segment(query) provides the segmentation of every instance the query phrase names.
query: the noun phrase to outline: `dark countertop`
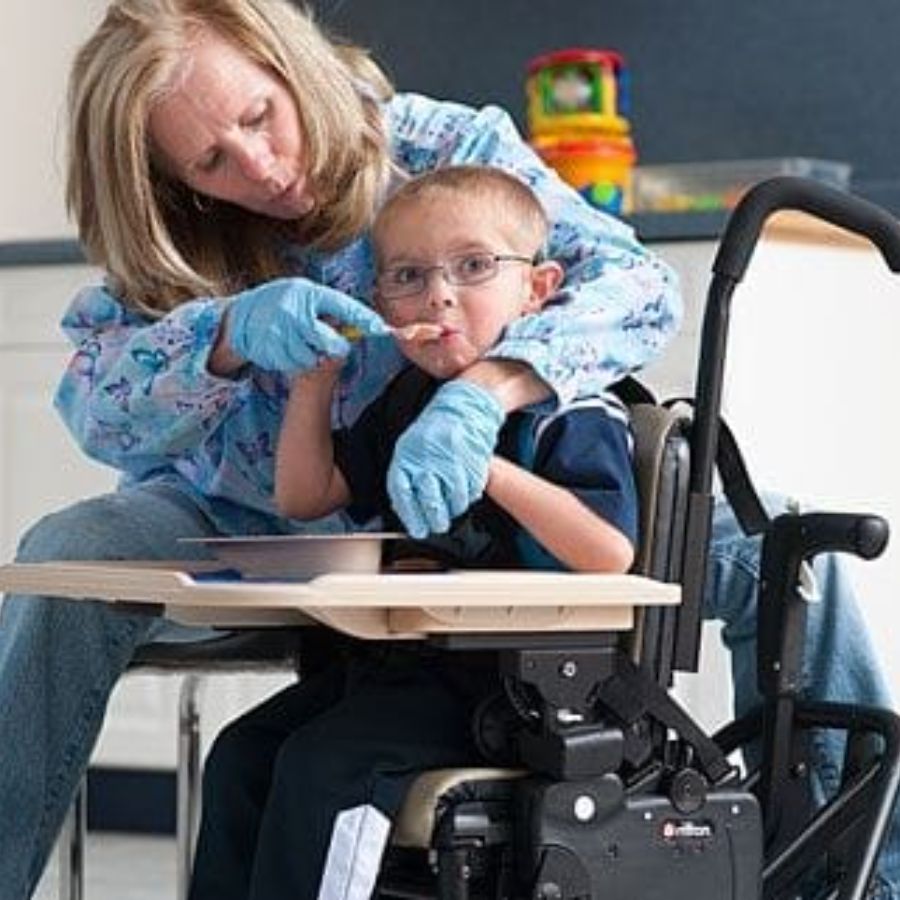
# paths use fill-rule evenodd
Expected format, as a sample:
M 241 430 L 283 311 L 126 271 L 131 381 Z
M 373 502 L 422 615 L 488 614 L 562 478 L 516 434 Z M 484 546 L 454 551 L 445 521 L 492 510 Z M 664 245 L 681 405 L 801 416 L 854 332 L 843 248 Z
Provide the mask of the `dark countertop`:
M 84 263 L 84 257 L 78 242 L 73 239 L 47 239 L 28 241 L 10 241 L 0 242 L 0 268 L 20 266 L 68 265 Z
M 725 211 L 683 213 L 641 213 L 626 218 L 635 229 L 640 239 L 648 243 L 682 241 L 717 241 L 723 232 L 729 214 Z M 71 239 L 47 239 L 28 241 L 0 241 L 0 268 L 14 266 L 70 265 L 85 262 L 77 240 Z M 854 186 L 854 192 L 896 214 L 900 214 L 900 188 L 895 183 Z
M 642 214 L 631 217 L 627 220 L 634 226 L 640 238 L 649 243 L 656 241 L 699 240 L 717 240 L 722 231 L 727 217 L 724 212 L 711 213 L 671 214 Z M 73 239 L 45 239 L 41 240 L 0 242 L 0 268 L 19 266 L 68 265 L 83 263 L 84 257 L 77 241 Z

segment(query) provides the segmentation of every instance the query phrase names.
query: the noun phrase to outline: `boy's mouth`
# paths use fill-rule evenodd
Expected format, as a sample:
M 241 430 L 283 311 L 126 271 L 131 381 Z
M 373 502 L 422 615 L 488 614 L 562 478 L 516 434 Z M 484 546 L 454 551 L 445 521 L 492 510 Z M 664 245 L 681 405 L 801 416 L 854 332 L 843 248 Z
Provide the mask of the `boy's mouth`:
M 405 326 L 392 328 L 392 332 L 397 338 L 404 341 L 424 343 L 441 339 L 459 333 L 459 329 L 445 324 L 422 322 L 417 322 Z

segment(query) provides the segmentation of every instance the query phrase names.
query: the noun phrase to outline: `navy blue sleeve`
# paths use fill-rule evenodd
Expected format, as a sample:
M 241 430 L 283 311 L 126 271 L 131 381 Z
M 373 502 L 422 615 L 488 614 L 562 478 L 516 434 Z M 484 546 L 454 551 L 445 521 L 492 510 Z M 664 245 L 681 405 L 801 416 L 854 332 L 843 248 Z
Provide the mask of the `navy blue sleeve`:
M 351 498 L 346 511 L 354 522 L 362 526 L 376 516 L 384 515 L 387 502 L 385 486 L 387 467 L 390 459 L 389 450 L 384 445 L 384 402 L 382 397 L 367 407 L 351 427 L 332 432 L 335 464 L 347 482 Z
M 628 427 L 622 420 L 609 414 L 601 405 L 572 408 L 563 414 L 552 417 L 545 425 L 538 427 L 533 444 L 533 456 L 529 468 L 537 475 L 571 492 L 594 512 L 636 544 L 638 539 L 639 503 L 633 467 L 632 444 Z M 560 568 L 561 564 L 529 535 L 523 531 L 517 538 L 520 555 L 528 566 L 538 568 Z

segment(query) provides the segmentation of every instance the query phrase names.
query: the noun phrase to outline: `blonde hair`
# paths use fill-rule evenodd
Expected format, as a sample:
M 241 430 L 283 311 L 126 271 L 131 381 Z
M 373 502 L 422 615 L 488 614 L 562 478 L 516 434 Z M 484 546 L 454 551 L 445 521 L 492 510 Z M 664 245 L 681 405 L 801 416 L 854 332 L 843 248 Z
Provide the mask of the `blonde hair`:
M 447 193 L 463 193 L 485 201 L 511 221 L 524 242 L 542 250 L 547 237 L 549 226 L 548 218 L 537 196 L 525 183 L 513 175 L 499 168 L 472 164 L 448 166 L 430 171 L 406 182 L 383 204 L 376 217 L 372 229 L 373 244 L 378 255 L 386 229 L 390 227 L 392 217 L 406 206 L 419 202 L 429 202 Z
M 211 212 L 200 209 L 192 192 L 169 175 L 153 160 L 146 123 L 153 104 L 169 86 L 185 53 L 203 30 L 215 32 L 282 80 L 296 103 L 316 208 L 300 221 L 291 224 L 291 238 L 312 247 L 332 251 L 368 228 L 391 164 L 379 106 L 393 93 L 389 81 L 363 49 L 327 37 L 307 11 L 295 8 L 285 0 L 113 0 L 101 24 L 77 54 L 70 77 L 68 166 L 66 200 L 89 260 L 107 270 L 115 290 L 134 307 L 154 317 L 193 297 L 222 295 L 284 273 L 278 246 L 284 244 L 285 224 L 219 201 Z

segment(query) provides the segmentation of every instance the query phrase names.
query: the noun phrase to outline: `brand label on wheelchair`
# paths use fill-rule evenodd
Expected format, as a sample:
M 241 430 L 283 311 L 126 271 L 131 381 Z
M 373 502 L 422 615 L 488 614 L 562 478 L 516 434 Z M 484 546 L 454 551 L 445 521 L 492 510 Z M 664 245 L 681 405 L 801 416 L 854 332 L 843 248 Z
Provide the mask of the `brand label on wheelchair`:
M 714 825 L 708 820 L 685 820 L 667 819 L 662 822 L 661 829 L 661 836 L 664 841 L 671 843 L 704 843 L 714 838 Z

